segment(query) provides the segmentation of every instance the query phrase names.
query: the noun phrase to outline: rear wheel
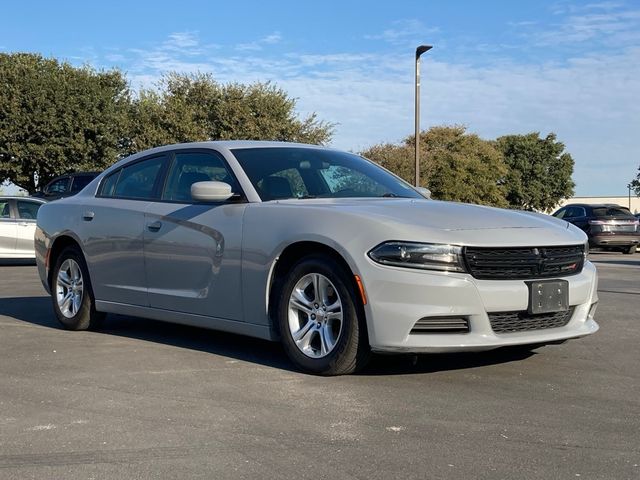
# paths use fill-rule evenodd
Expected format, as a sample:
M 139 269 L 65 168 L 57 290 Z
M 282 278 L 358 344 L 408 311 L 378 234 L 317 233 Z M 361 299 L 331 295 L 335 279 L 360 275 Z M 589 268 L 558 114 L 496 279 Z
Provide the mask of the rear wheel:
M 368 360 L 369 350 L 365 321 L 348 271 L 331 257 L 323 255 L 315 255 L 303 258 L 292 269 L 280 287 L 278 305 L 278 324 L 284 348 L 291 360 L 301 369 L 308 372 L 323 375 L 336 375 L 352 373 L 363 367 Z
M 68 330 L 84 330 L 97 328 L 105 315 L 96 311 L 89 275 L 83 255 L 79 248 L 75 246 L 71 246 L 64 249 L 57 259 L 53 272 L 51 290 L 54 310 L 59 321 Z

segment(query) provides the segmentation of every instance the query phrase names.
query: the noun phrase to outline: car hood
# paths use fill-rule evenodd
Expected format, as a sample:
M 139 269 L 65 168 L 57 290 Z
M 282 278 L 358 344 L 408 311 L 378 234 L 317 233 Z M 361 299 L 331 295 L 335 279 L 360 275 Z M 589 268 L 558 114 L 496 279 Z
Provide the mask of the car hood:
M 355 237 L 367 236 L 373 242 L 381 240 L 408 240 L 481 246 L 493 246 L 564 245 L 584 243 L 588 237 L 581 230 L 565 221 L 543 214 L 468 204 L 430 200 L 388 198 L 370 199 L 293 199 L 267 203 L 276 203 L 300 210 L 317 210 L 318 216 L 309 211 L 304 217 L 315 218 L 320 222 L 322 218 L 330 218 L 333 225 L 340 225 L 340 229 Z
M 529 229 L 555 227 L 568 228 L 568 223 L 550 216 L 531 212 L 503 209 L 479 205 L 430 200 L 399 199 L 391 198 L 377 199 L 320 199 L 286 200 L 277 202 L 309 208 L 334 208 L 343 212 L 351 212 L 377 218 L 381 221 L 414 225 L 418 225 L 440 230 L 449 231 L 519 228 Z

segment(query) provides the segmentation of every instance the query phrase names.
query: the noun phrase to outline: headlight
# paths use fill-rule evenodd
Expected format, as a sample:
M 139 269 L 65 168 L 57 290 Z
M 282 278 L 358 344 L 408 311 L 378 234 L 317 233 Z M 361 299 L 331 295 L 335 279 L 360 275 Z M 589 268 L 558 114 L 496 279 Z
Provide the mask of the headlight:
M 586 261 L 588 257 L 589 249 L 589 241 L 587 240 L 584 245 L 584 260 Z
M 390 241 L 379 245 L 370 251 L 368 254 L 371 259 L 380 264 L 419 269 L 461 272 L 466 271 L 464 265 L 462 254 L 462 247 L 453 245 L 406 242 Z

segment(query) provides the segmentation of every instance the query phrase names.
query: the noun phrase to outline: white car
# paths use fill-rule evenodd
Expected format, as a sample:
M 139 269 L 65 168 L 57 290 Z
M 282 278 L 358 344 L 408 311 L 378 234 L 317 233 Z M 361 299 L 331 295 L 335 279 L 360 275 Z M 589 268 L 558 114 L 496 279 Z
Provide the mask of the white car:
M 0 197 L 0 259 L 31 259 L 35 258 L 34 246 L 34 237 L 36 226 L 37 213 L 40 207 L 46 202 L 40 199 L 25 197 Z
M 370 352 L 429 352 L 483 350 L 512 345 L 542 344 L 592 334 L 599 328 L 593 318 L 597 297 L 596 268 L 586 259 L 587 238 L 584 232 L 567 222 L 548 216 L 474 205 L 428 200 L 410 185 L 379 166 L 357 155 L 309 145 L 246 141 L 173 145 L 142 152 L 116 163 L 75 196 L 46 204 L 39 212 L 35 246 L 42 284 L 52 293 L 54 311 L 65 328 L 80 330 L 98 326 L 102 314 L 109 312 L 188 324 L 280 341 L 296 366 L 318 374 L 350 373 L 363 366 Z

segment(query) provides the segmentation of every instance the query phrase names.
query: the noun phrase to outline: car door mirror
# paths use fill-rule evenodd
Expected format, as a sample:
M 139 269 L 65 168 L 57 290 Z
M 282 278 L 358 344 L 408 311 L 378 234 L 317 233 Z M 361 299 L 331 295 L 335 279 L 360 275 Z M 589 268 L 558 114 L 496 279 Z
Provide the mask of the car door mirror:
M 194 183 L 191 186 L 191 196 L 193 200 L 203 202 L 222 201 L 227 200 L 233 196 L 232 186 L 224 182 L 214 181 L 203 181 Z
M 428 199 L 431 199 L 431 192 L 428 188 L 422 187 L 416 187 L 416 190 L 423 196 Z

